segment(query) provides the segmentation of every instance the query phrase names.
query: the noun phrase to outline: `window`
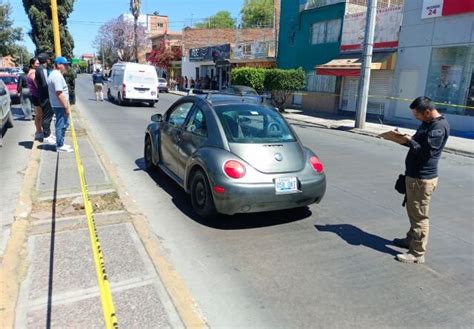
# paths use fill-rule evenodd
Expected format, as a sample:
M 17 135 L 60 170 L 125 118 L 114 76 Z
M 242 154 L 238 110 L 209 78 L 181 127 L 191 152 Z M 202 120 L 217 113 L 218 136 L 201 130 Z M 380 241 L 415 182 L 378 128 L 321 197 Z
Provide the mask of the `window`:
M 163 28 L 164 26 L 164 24 L 162 23 L 157 23 L 157 25 L 159 28 Z
M 197 109 L 199 110 L 196 110 L 193 116 L 190 120 L 186 128 L 186 131 L 190 132 L 197 135 L 205 137 L 207 136 L 207 126 L 206 122 L 205 117 L 201 109 Z
M 472 106 L 472 94 L 474 94 L 473 78 L 474 66 L 474 46 L 456 46 L 458 47 L 433 48 L 429 70 L 425 94 L 436 102 Z M 437 105 L 438 110 L 450 114 L 465 115 L 474 116 L 474 111 L 466 108 Z
M 177 127 L 181 127 L 184 123 L 187 117 L 189 112 L 194 104 L 192 102 L 188 102 L 186 103 L 182 103 L 176 106 L 168 116 L 166 120 L 169 124 Z
M 230 105 L 220 106 L 216 108 L 219 119 L 224 129 L 228 141 L 232 143 L 263 143 L 286 142 L 294 142 L 295 138 L 285 121 L 278 112 L 273 109 L 263 106 L 250 105 L 246 104 L 240 105 Z
M 308 91 L 320 92 L 335 93 L 336 89 L 336 83 L 337 77 L 328 75 L 317 75 L 313 72 L 309 72 L 307 75 L 307 86 L 306 86 Z
M 311 29 L 311 36 L 312 34 L 311 43 L 314 44 L 318 44 L 338 42 L 340 37 L 341 29 L 341 19 L 332 20 L 314 23 Z

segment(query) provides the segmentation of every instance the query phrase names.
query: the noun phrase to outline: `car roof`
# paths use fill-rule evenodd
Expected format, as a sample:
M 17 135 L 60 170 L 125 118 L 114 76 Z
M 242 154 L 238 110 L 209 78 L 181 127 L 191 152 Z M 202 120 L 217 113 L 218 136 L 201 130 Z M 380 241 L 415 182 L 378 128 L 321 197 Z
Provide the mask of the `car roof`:
M 250 97 L 230 94 L 216 93 L 210 93 L 208 94 L 187 96 L 187 97 L 196 98 L 205 102 L 211 107 L 218 107 L 228 105 L 237 104 L 241 104 L 243 103 L 258 106 L 268 107 L 268 105 L 262 102 L 254 97 Z

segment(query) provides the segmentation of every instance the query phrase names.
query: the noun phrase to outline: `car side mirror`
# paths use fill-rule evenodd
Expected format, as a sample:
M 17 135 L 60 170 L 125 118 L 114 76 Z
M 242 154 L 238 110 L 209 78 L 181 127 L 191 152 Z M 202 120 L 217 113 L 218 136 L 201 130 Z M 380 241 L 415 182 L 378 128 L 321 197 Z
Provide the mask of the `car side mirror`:
M 163 120 L 163 118 L 162 114 L 155 114 L 151 116 L 151 120 L 154 122 L 162 122 Z
M 7 92 L 4 88 L 0 88 L 0 96 L 3 96 L 7 94 Z

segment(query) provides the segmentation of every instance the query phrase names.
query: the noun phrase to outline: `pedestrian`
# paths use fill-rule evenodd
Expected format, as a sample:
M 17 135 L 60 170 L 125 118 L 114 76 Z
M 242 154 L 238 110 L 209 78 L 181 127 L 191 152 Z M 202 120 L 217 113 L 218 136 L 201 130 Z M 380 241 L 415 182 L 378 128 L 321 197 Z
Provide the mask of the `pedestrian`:
M 20 95 L 21 105 L 24 116 L 24 119 L 29 121 L 33 119 L 32 114 L 32 105 L 30 95 L 30 91 L 28 87 L 27 76 L 29 69 L 26 65 L 23 69 L 23 74 L 20 75 L 17 84 L 17 91 Z
M 31 58 L 29 62 L 29 70 L 27 74 L 27 82 L 32 104 L 33 104 L 35 116 L 35 129 L 36 127 L 35 136 L 35 140 L 38 136 L 42 136 L 42 124 L 41 122 L 42 118 L 39 97 L 38 89 L 36 85 L 35 79 L 36 69 L 39 65 L 39 62 L 37 58 Z
M 188 89 L 188 80 L 187 76 L 185 76 L 184 81 L 184 85 L 185 89 Z
M 40 116 L 40 120 L 42 128 L 42 134 L 35 135 L 35 139 L 42 140 L 46 143 L 51 145 L 55 145 L 56 141 L 55 137 L 51 133 L 51 122 L 54 116 L 54 112 L 52 108 L 49 100 L 48 83 L 48 65 L 49 57 L 47 53 L 42 53 L 37 56 L 40 65 L 36 68 L 35 77 L 36 86 L 37 86 L 41 110 L 35 115 Z
M 104 101 L 103 89 L 104 81 L 105 80 L 104 77 L 100 71 L 100 69 L 96 69 L 96 71 L 93 75 L 92 77 L 93 81 L 94 89 L 96 97 L 96 101 Z
M 74 152 L 71 146 L 64 144 L 65 133 L 69 125 L 69 119 L 71 111 L 69 100 L 69 88 L 64 78 L 63 74 L 68 68 L 69 63 L 65 57 L 57 57 L 54 61 L 54 68 L 48 78 L 48 82 L 49 98 L 56 117 L 55 129 L 56 131 L 56 148 L 57 152 Z
M 430 98 L 422 96 L 415 99 L 410 106 L 414 117 L 422 123 L 412 138 L 407 136 L 405 145 L 409 147 L 405 162 L 406 208 L 410 223 L 410 228 L 404 239 L 393 239 L 394 244 L 400 247 L 407 248 L 408 252 L 395 256 L 398 261 L 406 263 L 424 263 L 429 233 L 429 209 L 431 196 L 438 183 L 438 163 L 450 133 L 450 128 L 447 119 L 439 113 Z

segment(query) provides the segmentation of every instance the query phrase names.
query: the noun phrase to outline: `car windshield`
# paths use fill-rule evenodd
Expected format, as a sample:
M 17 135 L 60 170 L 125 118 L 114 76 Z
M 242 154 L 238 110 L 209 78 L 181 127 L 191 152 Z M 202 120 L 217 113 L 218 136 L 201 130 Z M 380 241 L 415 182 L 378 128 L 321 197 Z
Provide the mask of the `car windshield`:
M 6 85 L 7 84 L 16 84 L 17 82 L 17 78 L 15 77 L 5 76 L 1 76 L 0 79 L 4 81 Z
M 131 82 L 129 83 L 144 84 L 156 84 L 156 76 L 153 71 L 137 70 L 131 70 L 127 71 L 126 81 Z
M 288 125 L 281 115 L 274 110 L 264 106 L 257 106 L 249 104 L 235 104 L 231 105 L 216 106 L 216 112 L 224 129 L 228 141 L 232 143 L 266 143 L 293 142 L 296 140 Z

